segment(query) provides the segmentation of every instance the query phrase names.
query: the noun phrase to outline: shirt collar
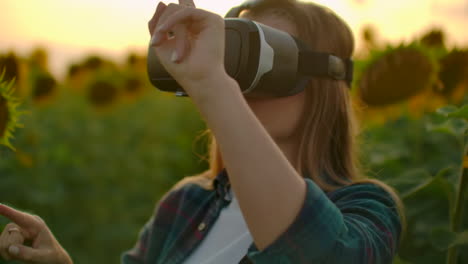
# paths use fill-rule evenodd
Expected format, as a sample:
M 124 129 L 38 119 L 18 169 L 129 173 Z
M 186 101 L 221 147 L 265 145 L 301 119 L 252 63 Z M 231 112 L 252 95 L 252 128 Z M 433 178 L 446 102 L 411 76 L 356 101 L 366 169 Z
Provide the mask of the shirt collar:
M 232 198 L 229 193 L 230 187 L 229 176 L 228 178 L 227 172 L 225 168 L 223 168 L 218 174 L 215 179 L 214 182 L 214 187 L 216 190 L 216 194 L 220 197 L 224 197 L 224 200 L 229 201 L 231 201 Z

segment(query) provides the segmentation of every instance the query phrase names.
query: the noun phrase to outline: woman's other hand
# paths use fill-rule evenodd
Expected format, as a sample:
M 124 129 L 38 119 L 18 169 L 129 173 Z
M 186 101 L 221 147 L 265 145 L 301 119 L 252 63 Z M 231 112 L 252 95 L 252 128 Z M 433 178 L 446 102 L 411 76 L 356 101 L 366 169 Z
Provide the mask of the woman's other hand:
M 0 236 L 0 256 L 5 260 L 11 260 L 12 258 L 9 251 L 11 246 L 17 245 L 21 245 L 25 242 L 24 236 L 20 227 L 14 223 L 10 223 L 5 226 L 5 227 L 3 231 Z
M 11 259 L 23 261 L 27 263 L 62 264 L 71 264 L 73 263 L 69 255 L 61 246 L 47 226 L 45 222 L 38 216 L 33 215 L 16 210 L 6 205 L 0 204 L 0 214 L 13 222 L 7 225 L 0 236 L 0 255 L 6 259 Z M 31 247 L 24 245 L 24 241 L 31 241 Z
M 210 95 L 214 92 L 208 89 L 221 89 L 224 87 L 209 85 L 215 80 L 227 77 L 224 65 L 225 36 L 224 19 L 219 15 L 200 9 L 195 8 L 195 5 L 192 0 L 179 0 L 179 4 L 170 4 L 166 6 L 164 3 L 160 2 L 156 11 L 153 17 L 148 24 L 150 33 L 152 37 L 152 45 L 155 49 L 156 53 L 164 67 L 185 90 L 193 100 L 201 96 Z M 193 88 L 194 86 L 203 88 L 197 89 Z

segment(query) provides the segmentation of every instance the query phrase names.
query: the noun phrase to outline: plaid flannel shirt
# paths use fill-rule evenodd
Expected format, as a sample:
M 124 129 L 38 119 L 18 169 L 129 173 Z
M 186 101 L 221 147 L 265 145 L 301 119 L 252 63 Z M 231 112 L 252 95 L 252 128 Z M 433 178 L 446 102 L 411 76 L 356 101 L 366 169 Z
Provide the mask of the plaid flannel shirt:
M 391 264 L 397 251 L 401 229 L 401 225 L 394 201 L 387 192 L 375 184 L 366 183 L 347 186 L 325 194 L 310 178 L 304 178 L 307 184 L 306 199 L 300 211 L 291 225 L 273 242 L 260 252 L 253 242 L 240 263 L 271 264 L 279 263 L 302 264 L 342 264 Z M 140 232 L 139 239 L 133 248 L 123 253 L 121 259 L 123 264 L 178 264 L 184 261 L 204 238 L 217 219 L 222 209 L 230 203 L 228 189 L 230 185 L 226 172 L 224 169 L 214 180 L 214 190 L 207 190 L 196 184 L 185 184 L 180 188 L 168 191 L 157 204 L 155 212 Z

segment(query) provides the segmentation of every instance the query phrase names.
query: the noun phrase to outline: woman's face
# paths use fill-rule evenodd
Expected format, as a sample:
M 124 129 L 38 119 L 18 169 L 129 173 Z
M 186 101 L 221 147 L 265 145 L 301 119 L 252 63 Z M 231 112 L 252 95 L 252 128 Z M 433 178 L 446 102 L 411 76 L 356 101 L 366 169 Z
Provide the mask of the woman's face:
M 262 124 L 273 138 L 278 144 L 288 144 L 293 143 L 295 139 L 291 137 L 296 128 L 299 124 L 299 120 L 304 106 L 305 98 L 305 92 L 303 91 L 295 95 L 287 97 L 273 98 L 245 98 L 250 107 Z M 254 16 L 253 16 L 248 12 L 242 12 L 240 17 L 250 19 L 286 32 L 297 37 L 297 29 L 293 22 L 286 17 L 278 14 L 278 9 L 270 9 Z

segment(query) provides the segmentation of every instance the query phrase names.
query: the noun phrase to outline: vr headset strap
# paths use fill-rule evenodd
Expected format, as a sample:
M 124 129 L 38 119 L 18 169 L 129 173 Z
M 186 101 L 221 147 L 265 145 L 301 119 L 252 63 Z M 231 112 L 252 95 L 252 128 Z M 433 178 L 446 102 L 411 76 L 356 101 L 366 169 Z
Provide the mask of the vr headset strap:
M 299 54 L 298 70 L 301 74 L 309 76 L 328 77 L 337 80 L 345 80 L 350 89 L 353 78 L 353 61 L 350 59 L 343 59 L 338 57 L 331 54 L 318 52 L 306 51 L 300 51 Z
M 353 61 L 350 59 L 343 59 L 333 55 L 332 54 L 310 51 L 306 44 L 294 37 L 298 45 L 303 51 L 299 52 L 298 72 L 306 76 L 314 76 L 331 78 L 337 80 L 345 80 L 347 83 L 350 90 L 353 79 Z M 227 18 L 234 18 L 239 16 L 240 12 L 253 6 L 263 2 L 266 0 L 247 0 L 242 4 L 231 9 L 225 16 Z

